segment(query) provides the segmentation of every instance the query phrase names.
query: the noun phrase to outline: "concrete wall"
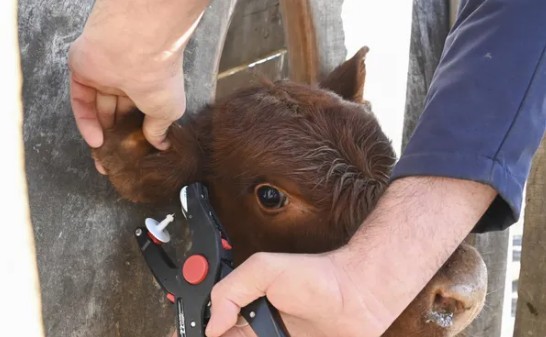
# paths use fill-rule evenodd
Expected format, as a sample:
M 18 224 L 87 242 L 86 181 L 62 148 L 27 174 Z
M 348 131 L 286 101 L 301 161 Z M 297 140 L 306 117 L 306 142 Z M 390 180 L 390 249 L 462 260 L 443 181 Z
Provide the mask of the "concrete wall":
M 133 237 L 134 228 L 142 224 L 145 216 L 162 217 L 167 211 L 178 210 L 178 205 L 165 205 L 165 209 L 150 209 L 119 200 L 106 179 L 96 172 L 88 149 L 77 131 L 70 108 L 66 59 L 69 44 L 79 35 L 92 5 L 93 0 L 24 0 L 19 2 L 19 35 L 24 81 L 24 131 L 25 155 L 31 214 L 36 240 L 46 336 L 55 337 L 99 336 L 104 337 L 133 336 L 167 336 L 174 330 L 174 310 L 163 297 L 144 263 Z M 187 50 L 185 58 L 187 75 L 188 109 L 194 111 L 213 97 L 216 80 L 216 70 L 225 31 L 235 1 L 213 1 Z M 176 226 L 181 233 L 183 225 Z M 180 240 L 177 247 L 184 247 Z

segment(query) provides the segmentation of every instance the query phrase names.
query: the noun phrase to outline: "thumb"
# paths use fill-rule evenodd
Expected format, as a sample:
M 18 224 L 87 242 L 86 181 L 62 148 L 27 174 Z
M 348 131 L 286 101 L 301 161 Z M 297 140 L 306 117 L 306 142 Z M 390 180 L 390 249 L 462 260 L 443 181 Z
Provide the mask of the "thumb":
M 216 284 L 211 293 L 211 317 L 206 329 L 206 335 L 209 337 L 217 337 L 222 335 L 236 324 L 238 315 L 241 309 L 256 299 L 265 296 L 268 290 L 282 270 L 282 254 L 259 253 L 252 256 L 222 280 Z
M 128 95 L 135 103 L 135 104 L 145 115 L 143 126 L 143 132 L 146 139 L 155 147 L 160 150 L 166 150 L 170 145 L 166 139 L 168 129 L 171 124 L 182 116 L 185 111 L 186 105 L 183 76 L 181 75 L 171 79 L 166 83 L 162 83 L 162 88 L 158 91 L 149 92 L 144 95 Z
M 153 116 L 146 115 L 144 119 L 143 126 L 143 131 L 144 135 L 148 142 L 156 148 L 160 150 L 165 150 L 170 147 L 170 143 L 166 138 L 168 129 L 173 121 L 165 119 L 157 118 L 151 117 Z

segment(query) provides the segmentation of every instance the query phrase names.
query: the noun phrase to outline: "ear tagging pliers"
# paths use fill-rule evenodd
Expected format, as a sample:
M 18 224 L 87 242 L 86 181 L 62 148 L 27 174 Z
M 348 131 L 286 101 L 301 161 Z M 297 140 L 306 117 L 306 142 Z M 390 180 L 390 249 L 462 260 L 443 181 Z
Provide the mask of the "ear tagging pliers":
M 169 234 L 165 230 L 166 225 L 174 219 L 170 214 L 165 220 L 159 223 L 151 218 L 146 219 L 146 226 L 137 228 L 135 232 L 136 239 L 147 264 L 157 281 L 165 292 L 168 299 L 175 305 L 176 313 L 176 327 L 178 337 L 203 337 L 206 326 L 210 317 L 210 294 L 214 285 L 233 270 L 233 264 L 231 254 L 232 247 L 222 226 L 209 203 L 208 192 L 205 186 L 200 183 L 195 183 L 182 188 L 180 194 L 182 212 L 186 219 L 191 232 L 191 247 L 182 265 L 175 265 L 160 245 L 170 240 Z M 265 297 L 258 299 L 241 309 L 241 314 L 259 337 L 284 337 L 288 335 L 278 312 Z

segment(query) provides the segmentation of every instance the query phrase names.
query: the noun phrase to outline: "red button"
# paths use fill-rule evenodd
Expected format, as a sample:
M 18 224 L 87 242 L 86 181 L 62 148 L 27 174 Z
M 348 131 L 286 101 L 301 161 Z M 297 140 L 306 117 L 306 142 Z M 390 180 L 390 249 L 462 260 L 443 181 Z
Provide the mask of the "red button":
M 154 244 L 159 245 L 161 245 L 161 241 L 158 240 L 152 233 L 148 232 L 148 236 Z
M 196 285 L 202 282 L 206 277 L 208 272 L 209 266 L 207 261 L 205 257 L 201 255 L 192 255 L 185 261 L 182 269 L 182 273 L 185 280 L 192 285 Z
M 170 293 L 167 293 L 166 298 L 172 303 L 176 302 L 175 301 L 174 295 Z
M 231 250 L 232 248 L 232 247 L 227 240 L 222 238 L 221 240 L 222 246 L 225 250 Z

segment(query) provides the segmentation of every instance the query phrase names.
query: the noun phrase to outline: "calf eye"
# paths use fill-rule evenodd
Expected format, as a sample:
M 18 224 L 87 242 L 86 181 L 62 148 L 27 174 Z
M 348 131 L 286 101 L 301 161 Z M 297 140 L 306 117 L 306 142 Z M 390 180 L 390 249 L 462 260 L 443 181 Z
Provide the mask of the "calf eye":
M 286 205 L 287 199 L 286 195 L 271 185 L 264 184 L 262 185 L 258 185 L 255 190 L 259 201 L 261 205 L 265 208 L 270 209 L 276 209 L 284 207 Z

